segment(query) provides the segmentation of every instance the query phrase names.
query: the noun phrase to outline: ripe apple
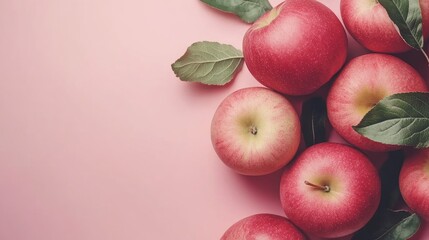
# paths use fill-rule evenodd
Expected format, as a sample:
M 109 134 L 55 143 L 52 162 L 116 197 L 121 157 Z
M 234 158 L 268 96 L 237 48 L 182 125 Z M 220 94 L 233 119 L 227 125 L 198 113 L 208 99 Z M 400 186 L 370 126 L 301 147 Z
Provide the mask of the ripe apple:
M 407 205 L 419 215 L 423 218 L 428 221 L 429 219 L 429 149 L 424 149 L 422 150 L 416 150 L 409 154 L 407 156 L 401 169 L 399 180 L 400 191 Z
M 364 226 L 374 214 L 378 207 L 381 193 L 381 186 L 378 171 L 365 155 L 352 147 L 337 143 L 321 143 L 312 146 L 303 151 L 292 163 L 287 166 L 281 178 L 280 187 L 280 195 L 281 203 L 287 217 L 297 226 L 304 231 L 318 237 L 327 238 L 333 238 L 345 236 L 355 232 Z
M 249 175 L 263 175 L 274 172 L 288 163 L 294 156 L 298 148 L 300 141 L 300 124 L 298 116 L 295 110 L 289 101 L 283 96 L 269 89 L 261 87 L 250 87 L 241 89 L 234 92 L 224 99 L 217 109 L 213 117 L 211 127 L 211 138 L 213 146 L 220 159 L 228 166 L 240 174 Z
M 314 0 L 286 0 L 266 13 L 253 24 L 244 35 L 243 44 L 243 53 L 245 62 L 252 75 L 263 85 L 285 94 L 292 95 L 305 95 L 313 92 L 329 81 L 334 74 L 343 66 L 347 53 L 347 36 L 341 23 L 334 13 L 327 7 L 321 3 Z
M 226 231 L 221 238 L 221 240 L 259 240 L 257 239 L 266 240 L 282 240 L 286 239 L 291 240 L 305 240 L 306 238 L 301 231 L 297 228 L 287 219 L 278 215 L 263 213 L 261 214 L 256 214 L 242 219 L 230 226 Z
M 426 92 L 427 88 L 426 84 L 416 70 L 406 63 L 398 58 L 386 54 L 374 53 L 362 55 L 351 60 L 341 71 L 331 87 L 328 94 L 327 101 L 327 112 L 330 123 L 340 136 L 350 143 L 361 149 L 374 152 L 380 152 L 398 149 L 400 147 L 375 142 L 357 133 L 352 127 L 358 124 L 367 112 L 382 99 L 387 96 L 397 93 L 410 92 Z
M 345 26 L 348 31 L 356 41 L 369 50 L 377 52 L 392 53 L 397 53 L 411 50 L 411 47 L 406 44 L 398 32 L 383 6 L 376 0 L 341 0 L 340 7 L 341 16 Z M 429 1 L 425 0 L 421 0 L 419 1 L 421 9 L 423 22 L 422 26 L 423 34 L 426 40 L 429 36 Z

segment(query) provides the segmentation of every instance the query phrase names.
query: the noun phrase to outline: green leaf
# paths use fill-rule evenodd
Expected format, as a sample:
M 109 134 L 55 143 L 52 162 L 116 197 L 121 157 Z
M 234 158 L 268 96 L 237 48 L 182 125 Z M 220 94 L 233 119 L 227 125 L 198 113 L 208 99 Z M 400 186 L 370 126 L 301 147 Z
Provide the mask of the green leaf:
M 420 219 L 415 213 L 411 214 L 408 212 L 402 211 L 398 211 L 394 212 L 392 211 L 390 216 L 388 217 L 391 219 L 395 217 L 398 221 L 401 217 L 402 219 L 391 227 L 388 231 L 378 238 L 376 239 L 379 240 L 404 240 L 408 239 L 414 235 L 418 230 L 421 224 Z
M 416 49 L 421 49 L 424 43 L 422 31 L 422 16 L 420 7 L 419 0 L 378 0 L 381 5 L 385 8 L 390 18 L 396 26 L 400 34 L 407 44 Z
M 222 44 L 215 42 L 203 41 L 205 42 L 197 42 L 191 45 L 187 50 L 184 55 L 171 65 L 172 69 L 178 78 L 179 77 L 182 81 L 197 82 L 209 85 L 223 85 L 231 81 L 235 75 L 241 68 L 243 64 L 243 55 L 241 51 L 230 45 Z
M 361 239 L 370 240 L 404 240 L 408 239 L 414 235 L 418 230 L 421 224 L 420 219 L 415 213 L 411 213 L 406 211 L 395 211 L 386 209 L 373 218 L 370 223 L 360 230 L 353 236 L 352 240 L 363 240 Z
M 200 0 L 210 6 L 225 12 L 231 13 L 236 15 L 241 18 L 244 22 L 248 23 L 252 23 L 258 19 L 266 12 L 273 8 L 267 0 Z
M 301 124 L 304 141 L 307 147 L 319 143 L 327 141 L 326 131 L 325 126 L 326 128 L 327 113 L 325 100 L 320 97 L 314 97 L 304 102 L 302 106 L 301 120 Z
M 411 93 L 402 93 L 389 96 L 383 99 L 374 106 L 364 117 L 358 125 L 353 127 L 358 133 L 374 141 L 388 144 L 414 147 L 419 148 L 429 147 L 429 93 L 413 92 Z

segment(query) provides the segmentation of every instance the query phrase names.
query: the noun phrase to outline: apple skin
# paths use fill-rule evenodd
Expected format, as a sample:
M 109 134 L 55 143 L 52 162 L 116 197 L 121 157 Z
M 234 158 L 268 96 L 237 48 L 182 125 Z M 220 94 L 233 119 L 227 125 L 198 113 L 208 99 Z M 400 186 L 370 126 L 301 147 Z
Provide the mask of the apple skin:
M 344 28 L 335 14 L 327 7 L 321 3 L 313 0 L 286 0 L 265 14 L 252 25 L 245 34 L 243 40 L 243 53 L 245 62 L 252 75 L 263 85 L 282 93 L 290 95 L 306 95 L 315 91 L 331 79 L 334 74 L 343 66 L 347 55 L 347 38 Z
M 300 230 L 295 226 L 287 219 L 281 216 L 265 213 L 257 214 L 242 219 L 230 226 L 226 231 L 221 238 L 221 240 L 256 240 L 260 239 L 267 240 L 282 240 L 286 239 L 291 240 L 305 240 L 306 238 Z
M 380 152 L 396 150 L 401 147 L 376 142 L 364 137 L 355 131 L 352 127 L 358 124 L 364 116 L 376 103 L 383 98 L 396 93 L 413 92 L 427 92 L 427 87 L 425 82 L 416 70 L 406 63 L 398 58 L 390 55 L 377 53 L 369 53 L 371 54 L 362 55 L 351 60 L 341 71 L 331 87 L 328 94 L 327 101 L 327 111 L 329 120 L 332 126 L 343 139 L 355 146 L 363 150 L 374 152 Z
M 383 6 L 375 0 L 341 0 L 340 9 L 342 19 L 346 28 L 352 37 L 363 46 L 369 50 L 374 52 L 391 53 L 396 53 L 405 52 L 411 50 L 411 47 L 406 44 L 398 32 Z M 425 0 L 419 0 L 422 14 L 423 30 L 424 39 L 429 38 L 429 1 Z
M 281 204 L 288 219 L 305 232 L 309 233 L 315 236 L 325 238 L 333 238 L 342 237 L 354 233 L 365 225 L 375 213 L 379 205 L 381 193 L 381 185 L 377 169 L 364 154 L 349 146 L 338 143 L 321 143 L 312 146 L 303 151 L 292 163 L 287 166 L 281 178 L 280 187 L 280 194 Z M 305 184 L 305 180 L 321 186 L 330 186 L 329 193 Z
M 298 148 L 300 141 L 300 122 L 297 113 L 292 105 L 284 96 L 269 89 L 261 87 L 251 87 L 238 90 L 232 93 L 224 99 L 218 107 L 213 117 L 211 127 L 211 138 L 213 146 L 220 159 L 228 166 L 237 172 L 244 175 L 265 175 L 278 170 L 287 164 L 294 156 Z
M 429 221 L 429 149 L 423 149 L 421 150 L 415 150 L 410 153 L 408 153 L 400 172 L 399 183 L 400 191 L 408 207 L 417 213 L 421 217 L 428 221 Z

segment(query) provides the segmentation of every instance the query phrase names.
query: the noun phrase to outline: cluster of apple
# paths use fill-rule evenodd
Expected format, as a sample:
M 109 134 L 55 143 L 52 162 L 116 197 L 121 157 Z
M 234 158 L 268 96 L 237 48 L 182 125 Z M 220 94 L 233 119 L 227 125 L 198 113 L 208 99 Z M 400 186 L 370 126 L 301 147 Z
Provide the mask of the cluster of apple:
M 383 98 L 396 93 L 413 92 L 429 92 L 426 82 L 413 67 L 391 54 L 410 50 L 389 18 L 384 8 L 375 0 L 341 0 L 341 16 L 348 31 L 358 42 L 371 51 L 378 52 L 358 56 L 346 63 L 347 49 L 347 36 L 342 24 L 333 12 L 321 3 L 314 0 L 287 0 L 265 14 L 253 24 L 244 36 L 243 47 L 244 60 L 250 72 L 264 87 L 252 87 L 235 91 L 224 99 L 215 112 L 211 127 L 211 139 L 216 153 L 225 164 L 240 174 L 253 176 L 269 174 L 284 168 L 280 184 L 280 202 L 287 218 L 270 214 L 257 214 L 243 219 L 231 226 L 222 236 L 222 240 L 257 239 L 305 239 L 305 233 L 324 238 L 334 238 L 352 234 L 363 227 L 376 212 L 381 196 L 380 177 L 377 169 L 362 151 L 385 152 L 399 149 L 399 146 L 375 142 L 357 133 L 352 127 L 358 124 L 369 110 Z M 332 79 L 336 74 L 326 100 L 328 119 L 334 129 L 349 144 L 331 143 L 320 143 L 309 147 L 297 154 L 301 136 L 301 128 L 298 114 L 286 96 L 311 94 Z M 408 155 L 400 174 L 400 190 L 408 206 L 425 219 L 429 218 L 429 149 L 422 149 Z M 429 38 L 429 1 L 421 0 L 420 5 L 423 18 L 423 35 Z

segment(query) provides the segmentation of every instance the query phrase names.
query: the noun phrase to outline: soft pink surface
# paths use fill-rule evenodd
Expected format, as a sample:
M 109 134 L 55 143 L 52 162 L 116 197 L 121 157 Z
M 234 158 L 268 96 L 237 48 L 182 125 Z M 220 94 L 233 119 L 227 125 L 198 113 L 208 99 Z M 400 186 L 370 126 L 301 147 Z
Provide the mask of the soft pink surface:
M 195 0 L 178 1 L 48 0 L 33 1 L 27 0 L 3 1 L 0 6 L 0 240 L 36 240 L 199 239 L 218 239 L 228 227 L 241 218 L 258 213 L 266 212 L 282 215 L 278 191 L 280 172 L 264 177 L 246 177 L 235 174 L 217 158 L 210 141 L 210 121 L 217 106 L 231 91 L 250 86 L 260 86 L 244 67 L 233 83 L 225 87 L 209 87 L 181 82 L 173 74 L 169 65 L 182 55 L 189 45 L 200 40 L 220 41 L 241 48 L 242 37 L 249 26 L 235 17 L 216 11 Z M 349 39 L 351 51 L 349 57 L 366 52 Z M 323 0 L 338 14 L 339 0 Z M 331 140 L 342 141 L 334 133 Z M 301 98 L 292 98 L 299 105 Z M 421 60 L 420 55 L 410 55 Z M 417 239 L 424 239 L 423 232 Z M 417 64 L 422 70 L 425 64 Z M 281 3 L 276 0 L 271 5 Z

